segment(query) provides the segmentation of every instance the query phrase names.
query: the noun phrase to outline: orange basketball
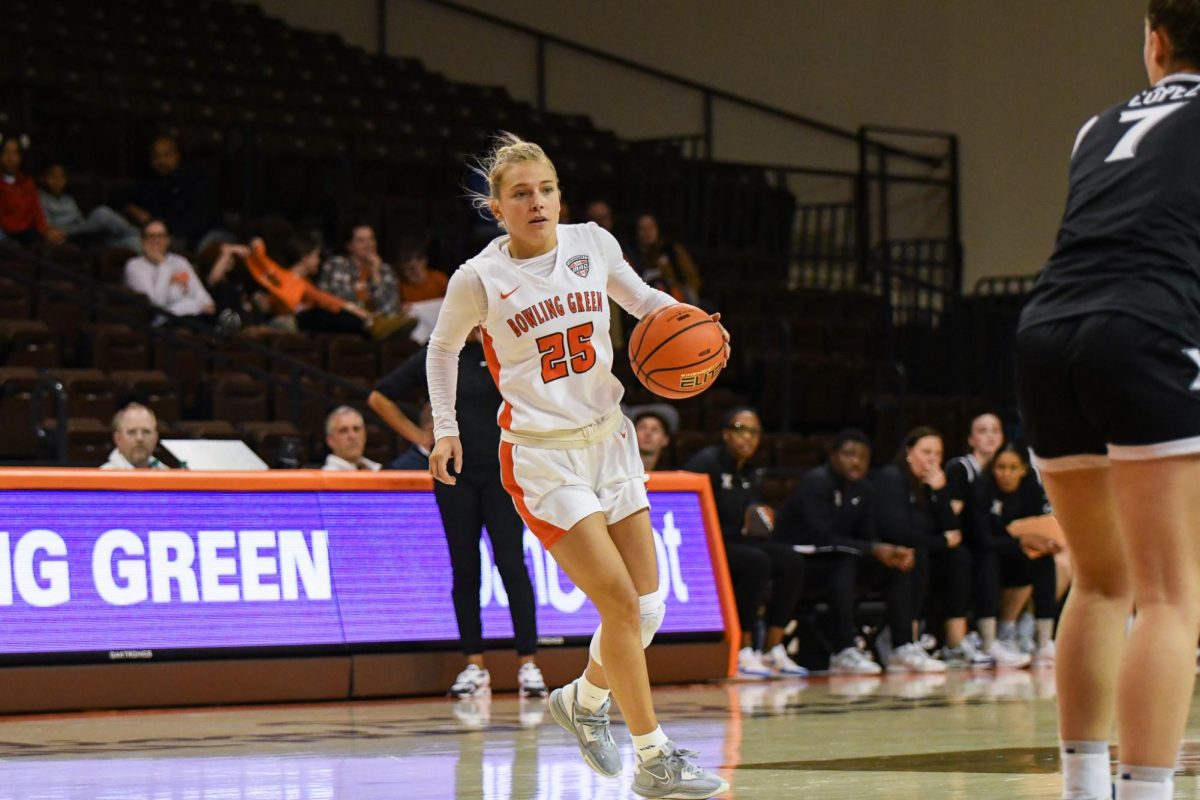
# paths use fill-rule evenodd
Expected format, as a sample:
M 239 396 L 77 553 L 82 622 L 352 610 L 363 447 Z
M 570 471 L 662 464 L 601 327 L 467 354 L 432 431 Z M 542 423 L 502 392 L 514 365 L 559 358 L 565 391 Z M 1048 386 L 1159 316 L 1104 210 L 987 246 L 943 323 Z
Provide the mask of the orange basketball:
M 629 355 L 634 372 L 645 387 L 659 396 L 674 399 L 686 398 L 700 393 L 712 385 L 722 368 L 724 340 L 719 327 L 705 311 L 687 304 L 675 304 L 660 308 L 643 318 L 633 330 L 629 343 Z

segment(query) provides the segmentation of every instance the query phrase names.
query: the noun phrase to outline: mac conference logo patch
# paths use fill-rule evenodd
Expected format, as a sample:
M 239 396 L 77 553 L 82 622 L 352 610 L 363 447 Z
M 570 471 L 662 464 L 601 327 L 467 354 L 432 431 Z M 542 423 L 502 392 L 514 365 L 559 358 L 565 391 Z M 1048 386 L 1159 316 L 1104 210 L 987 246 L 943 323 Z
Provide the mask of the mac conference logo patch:
M 567 267 L 575 274 L 579 277 L 584 278 L 588 275 L 590 268 L 590 263 L 587 255 L 581 255 L 570 258 L 566 263 Z

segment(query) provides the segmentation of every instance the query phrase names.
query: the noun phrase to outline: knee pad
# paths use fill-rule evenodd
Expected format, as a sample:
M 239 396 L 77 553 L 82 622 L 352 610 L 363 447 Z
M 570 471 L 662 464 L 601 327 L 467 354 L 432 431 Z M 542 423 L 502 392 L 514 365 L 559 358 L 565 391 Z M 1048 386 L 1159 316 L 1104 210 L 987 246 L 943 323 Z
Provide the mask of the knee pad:
M 661 594 L 657 592 L 649 595 L 639 597 L 641 638 L 643 648 L 648 647 L 652 641 L 655 634 L 662 624 L 666 611 L 666 606 Z
M 599 625 L 594 633 L 589 645 L 589 654 L 592 660 L 598 665 L 603 666 L 600 654 L 600 637 L 603 625 Z
M 646 649 L 652 641 L 655 634 L 660 627 L 665 616 L 666 607 L 659 592 L 639 597 L 639 615 L 642 647 Z M 602 629 L 600 624 L 594 633 L 589 645 L 589 655 L 597 664 L 603 666 L 600 654 L 600 640 Z

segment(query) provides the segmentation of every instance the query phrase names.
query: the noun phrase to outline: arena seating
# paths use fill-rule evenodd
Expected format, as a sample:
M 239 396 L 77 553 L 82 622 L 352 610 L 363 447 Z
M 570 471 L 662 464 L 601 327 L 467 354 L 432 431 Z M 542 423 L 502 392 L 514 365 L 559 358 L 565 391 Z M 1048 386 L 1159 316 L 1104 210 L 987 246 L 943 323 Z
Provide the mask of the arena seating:
M 430 237 L 434 265 L 448 269 L 477 248 L 479 219 L 461 197 L 466 174 L 461 154 L 482 151 L 496 129 L 511 129 L 544 144 L 556 161 L 568 199 L 578 211 L 590 199 L 603 196 L 628 216 L 648 208 L 692 250 L 703 276 L 705 302 L 722 311 L 735 340 L 734 357 L 718 390 L 678 405 L 685 430 L 675 437 L 667 460 L 677 466 L 712 436 L 728 408 L 753 403 L 779 438 L 764 442 L 763 465 L 794 470 L 819 460 L 821 435 L 846 425 L 865 426 L 891 445 L 898 402 L 913 406 L 908 420 L 927 410 L 915 399 L 887 400 L 889 366 L 880 362 L 884 307 L 876 285 L 848 280 L 853 226 L 846 205 L 797 206 L 797 199 L 760 168 L 690 160 L 671 142 L 626 142 L 583 116 L 539 111 L 497 87 L 452 82 L 413 59 L 367 54 L 330 35 L 291 28 L 254 5 L 218 0 L 11 1 L 8 25 L 0 35 L 0 123 L 29 132 L 39 158 L 65 160 L 72 172 L 71 191 L 85 208 L 105 201 L 143 169 L 147 144 L 166 131 L 179 136 L 186 162 L 208 174 L 221 201 L 226 226 L 240 235 L 269 214 L 324 232 L 329 245 L 351 218 L 375 225 L 385 256 L 403 237 Z M 43 253 L 54 269 L 23 260 L 0 261 L 0 415 L 10 419 L 42 368 L 61 380 L 80 419 L 105 420 L 107 404 L 132 394 L 149 397 L 167 429 L 178 435 L 214 435 L 213 419 L 237 420 L 229 434 L 274 457 L 280 438 L 300 437 L 303 456 L 317 461 L 323 447 L 322 416 L 333 401 L 360 405 L 373 382 L 416 349 L 407 339 L 375 343 L 353 337 L 288 334 L 221 338 L 210 347 L 180 347 L 146 331 L 154 312 L 129 294 L 94 291 L 92 281 L 117 287 L 129 250 L 60 248 Z M 22 433 L 5 441 L 0 458 L 13 462 L 47 457 L 48 445 Z M 932 242 L 896 249 L 896 259 L 916 270 L 941 256 Z M 631 405 L 655 399 L 625 369 L 618 363 Z M 381 456 L 395 453 L 398 442 L 376 426 L 369 441 Z M 964 400 L 939 417 L 961 430 Z M 917 348 L 928 329 L 915 324 L 907 334 Z M 909 381 L 918 388 L 933 378 L 916 374 Z M 88 371 L 63 381 L 63 369 Z

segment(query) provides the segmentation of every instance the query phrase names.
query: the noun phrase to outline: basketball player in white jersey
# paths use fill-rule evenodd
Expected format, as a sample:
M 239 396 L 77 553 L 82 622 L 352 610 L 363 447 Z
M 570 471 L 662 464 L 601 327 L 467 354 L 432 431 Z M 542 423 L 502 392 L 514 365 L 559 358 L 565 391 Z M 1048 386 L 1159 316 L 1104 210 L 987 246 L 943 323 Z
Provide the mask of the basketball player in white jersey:
M 476 198 L 507 231 L 453 274 L 428 350 L 427 372 L 437 440 L 430 457 L 431 475 L 451 485 L 463 463 L 454 404 L 458 354 L 473 326 L 481 325 L 488 364 L 504 400 L 499 412 L 502 480 L 525 522 L 571 579 L 594 603 L 602 621 L 591 642 L 588 666 L 580 678 L 551 694 L 549 705 L 556 722 L 573 734 L 588 765 L 608 778 L 621 774 L 621 757 L 609 730 L 610 690 L 620 707 L 633 740 L 637 761 L 633 792 L 648 798 L 709 798 L 727 791 L 728 782 L 694 764 L 694 753 L 677 748 L 663 732 L 655 717 L 644 653 L 665 613 L 649 516 L 644 474 L 633 425 L 618 408 L 624 390 L 611 371 L 613 356 L 608 330 L 611 298 L 638 319 L 675 300 L 645 284 L 623 259 L 616 239 L 595 224 L 559 225 L 560 198 L 556 170 L 540 147 L 505 133 L 480 167 L 491 196 Z

